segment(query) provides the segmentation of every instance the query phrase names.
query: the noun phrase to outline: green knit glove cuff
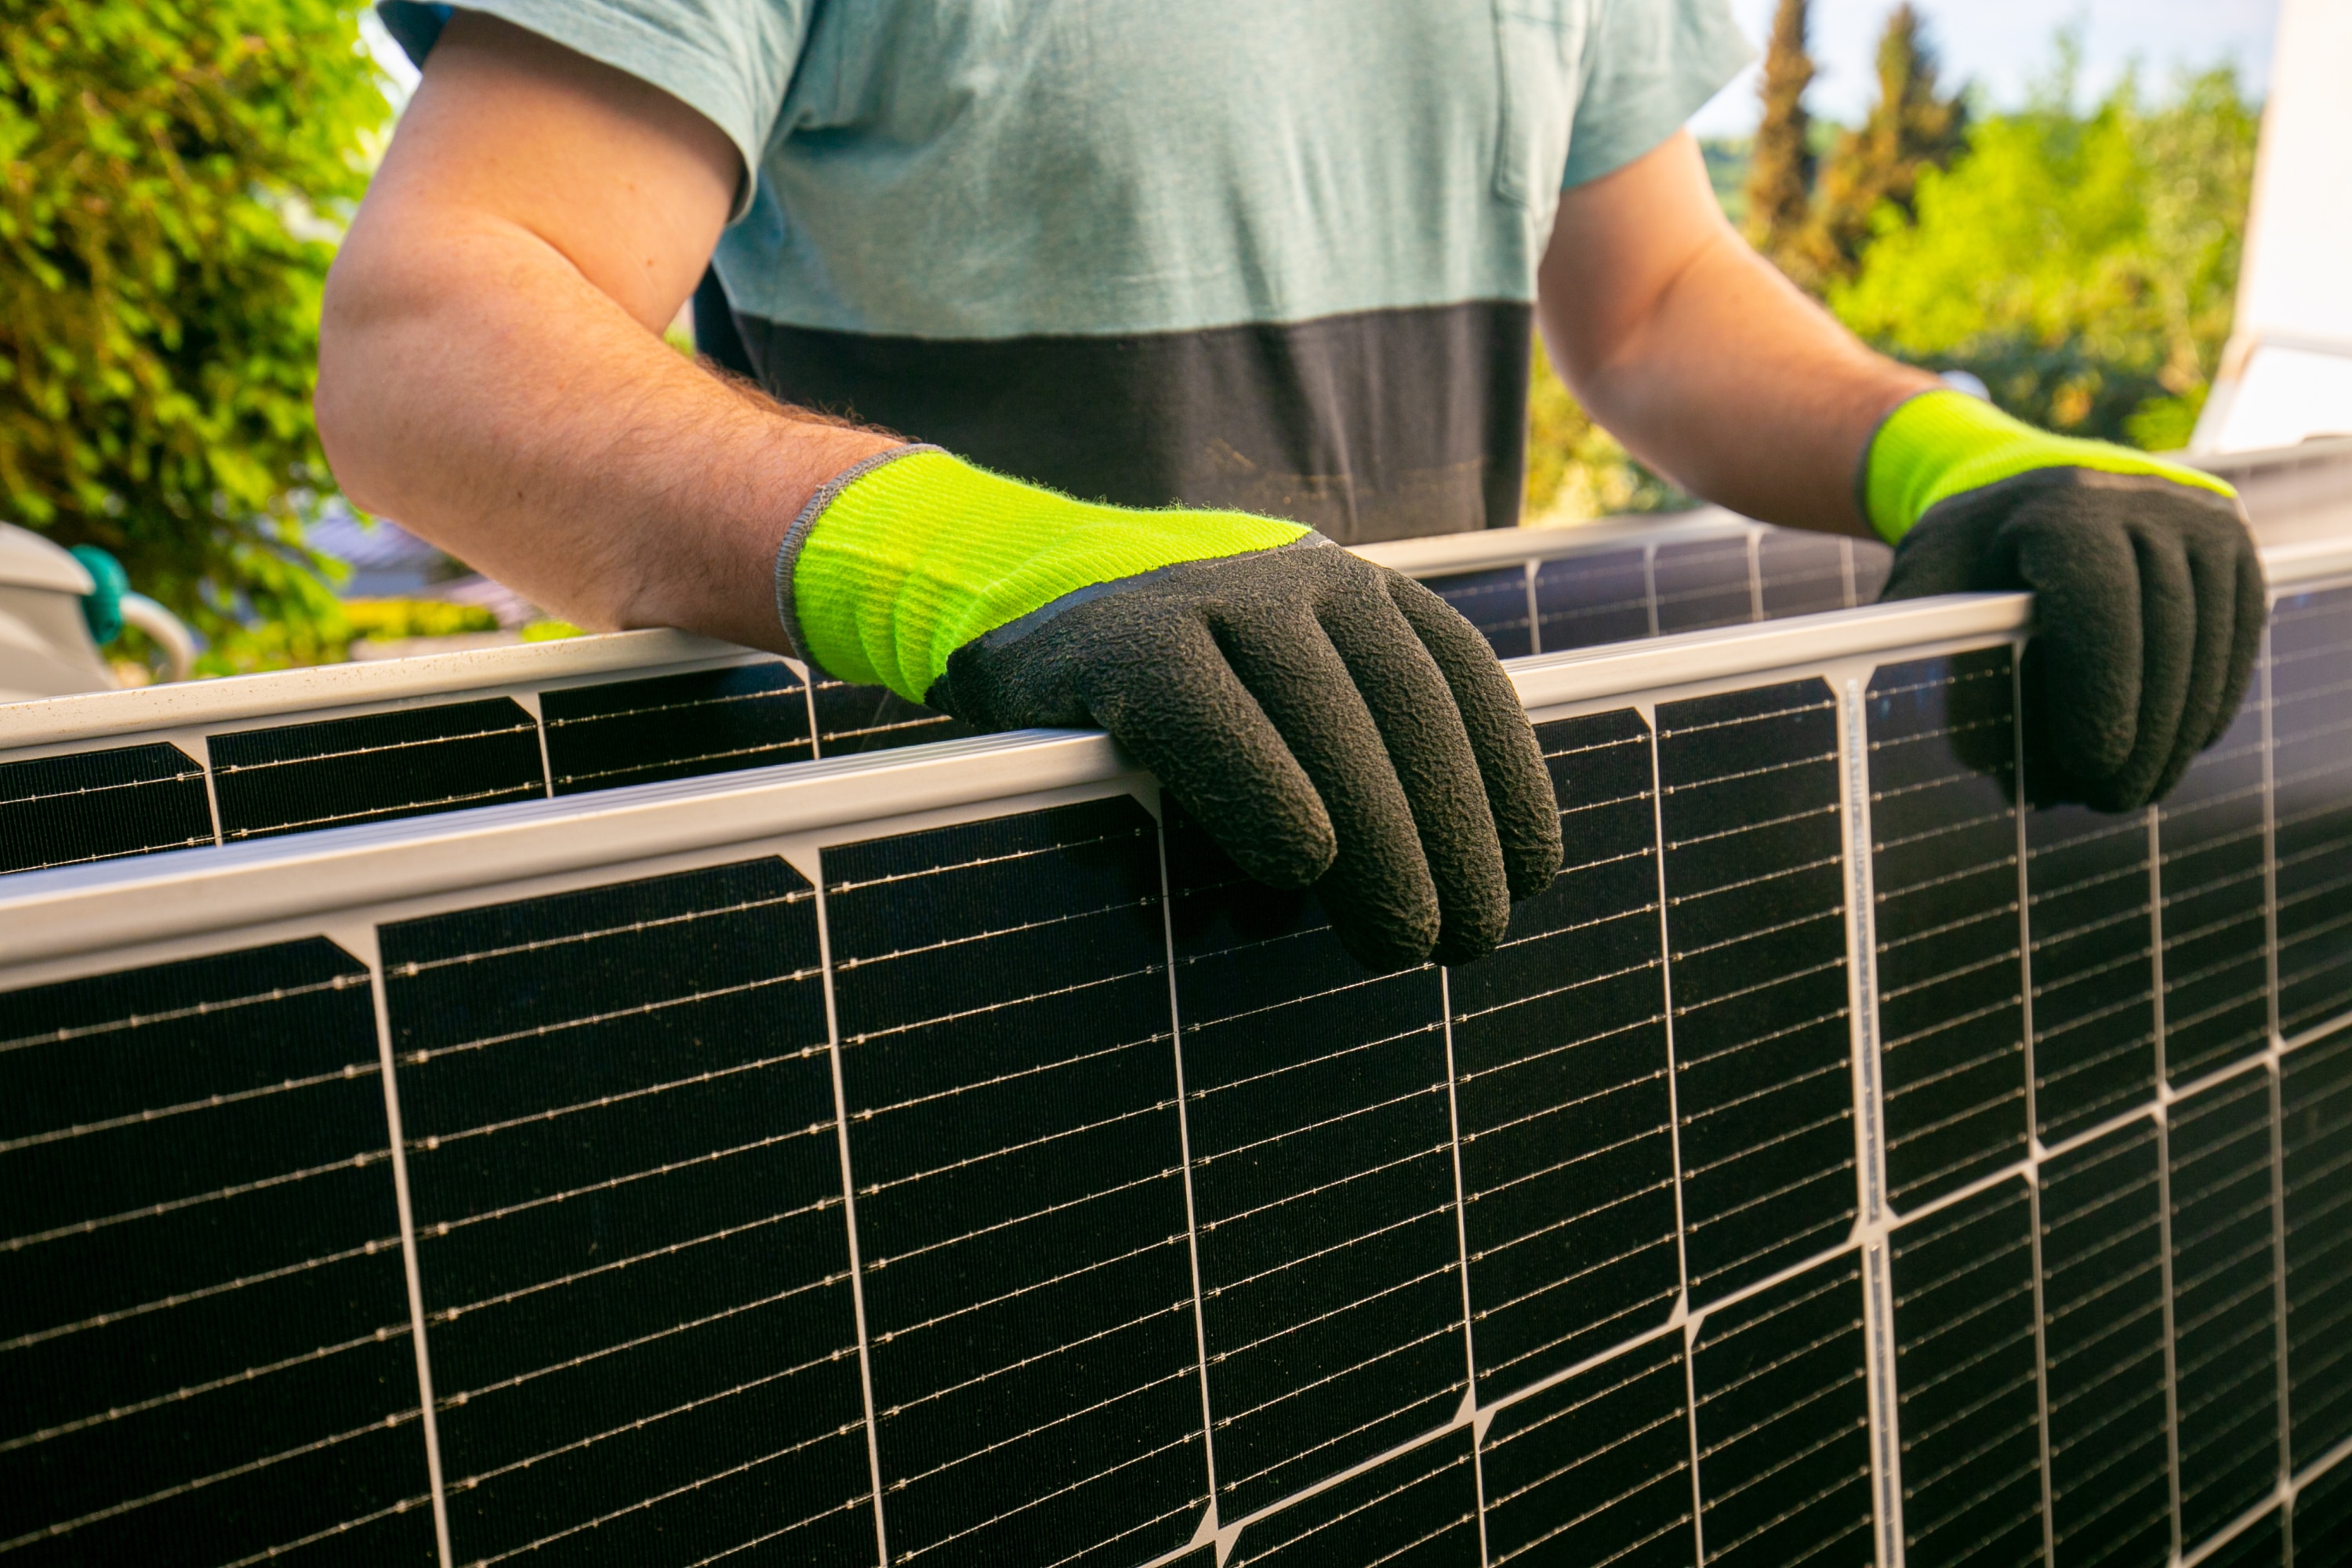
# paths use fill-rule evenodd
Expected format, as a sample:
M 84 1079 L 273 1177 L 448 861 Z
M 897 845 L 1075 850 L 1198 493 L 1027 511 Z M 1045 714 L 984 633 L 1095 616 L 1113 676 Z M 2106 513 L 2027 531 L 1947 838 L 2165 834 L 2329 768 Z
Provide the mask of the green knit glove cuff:
M 1248 553 L 1290 543 L 1310 531 L 1300 525 L 1244 513 L 1184 510 L 1144 510 L 1086 502 L 974 467 L 934 447 L 912 446 L 878 455 L 847 470 L 814 496 L 785 535 L 775 569 L 779 614 L 794 653 L 841 680 L 883 686 L 919 704 L 962 645 L 1079 590 L 1183 563 Z
M 2163 479 L 2234 499 L 2234 489 L 2210 475 L 2111 443 L 2055 436 L 2018 421 L 1990 404 L 1957 391 L 1934 390 L 1906 400 L 1882 422 L 1867 450 L 1863 488 L 1864 510 L 1874 529 L 1890 544 L 1897 543 L 1929 509 L 1943 500 L 2039 469 L 2067 468 Z

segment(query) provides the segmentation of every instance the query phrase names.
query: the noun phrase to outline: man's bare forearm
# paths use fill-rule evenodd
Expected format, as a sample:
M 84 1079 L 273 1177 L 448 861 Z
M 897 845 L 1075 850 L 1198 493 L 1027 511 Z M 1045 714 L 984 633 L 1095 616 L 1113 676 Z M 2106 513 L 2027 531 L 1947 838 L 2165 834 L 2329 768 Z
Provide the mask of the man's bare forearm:
M 1832 531 L 1869 533 L 1855 501 L 1854 479 L 1871 435 L 1889 410 L 1915 393 L 1939 384 L 1933 376 L 1872 353 L 1748 247 L 1719 216 L 1694 144 L 1681 135 L 1622 171 L 1568 194 L 1542 272 L 1541 322 L 1557 363 L 1587 408 L 1639 458 L 1700 495 L 1761 520 Z
M 890 438 L 794 415 L 677 355 L 656 333 L 694 284 L 731 194 L 709 147 L 679 149 L 666 116 L 692 117 L 646 89 L 636 118 L 578 126 L 577 56 L 557 59 L 511 29 L 467 32 L 454 23 L 331 277 L 324 314 L 317 409 L 322 438 L 345 491 L 561 615 L 596 628 L 673 625 L 760 647 L 779 645 L 772 571 L 776 545 L 793 515 L 825 480 Z M 541 220 L 534 191 L 572 176 L 619 193 L 591 225 Z M 544 129 L 504 161 L 448 155 L 500 136 L 510 115 Z M 603 136 L 604 169 L 578 167 L 572 143 Z

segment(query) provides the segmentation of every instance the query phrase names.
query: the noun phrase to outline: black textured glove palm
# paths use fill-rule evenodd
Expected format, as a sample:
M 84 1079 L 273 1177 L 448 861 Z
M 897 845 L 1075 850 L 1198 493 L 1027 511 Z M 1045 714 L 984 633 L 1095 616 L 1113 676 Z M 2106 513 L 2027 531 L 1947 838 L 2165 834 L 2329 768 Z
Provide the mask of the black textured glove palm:
M 929 700 L 982 727 L 1099 724 L 1154 773 L 1247 874 L 1274 887 L 1314 886 L 1349 950 L 1376 968 L 1477 958 L 1500 941 L 1511 900 L 1543 889 L 1559 865 L 1560 841 L 1549 777 L 1512 687 L 1483 639 L 1454 610 L 1421 585 L 1312 536 L 1274 550 L 1179 565 L 1064 602 L 961 646 Z
M 2265 589 L 2259 555 L 2232 492 L 2211 478 L 2122 448 L 2043 435 L 1957 394 L 1935 393 L 1911 401 L 1888 420 L 1873 446 L 1866 484 L 1873 521 L 1895 532 L 1905 506 L 1926 500 L 1902 532 L 1884 599 L 1953 593 L 2029 590 L 2036 594 L 2036 626 L 2022 670 L 2033 794 L 2119 813 L 2160 798 L 2233 721 L 2251 679 L 2265 619 Z
M 975 468 L 935 449 L 913 447 L 869 460 L 825 487 L 788 531 L 778 558 L 779 608 L 791 643 L 838 677 L 882 683 L 984 729 L 1099 725 L 1151 771 L 1246 874 L 1279 889 L 1315 888 L 1341 938 L 1360 959 L 1381 969 L 1477 958 L 1501 940 L 1511 900 L 1544 889 L 1559 864 L 1559 830 L 1549 773 L 1509 680 L 1475 629 L 1430 591 L 1293 524 L 1239 513 L 1138 510 L 1086 503 Z

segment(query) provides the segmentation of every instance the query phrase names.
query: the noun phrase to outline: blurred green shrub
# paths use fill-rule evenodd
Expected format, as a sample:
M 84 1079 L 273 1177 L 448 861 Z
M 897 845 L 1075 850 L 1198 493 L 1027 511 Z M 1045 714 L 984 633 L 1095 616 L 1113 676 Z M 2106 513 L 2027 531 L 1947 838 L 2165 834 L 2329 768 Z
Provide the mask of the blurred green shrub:
M 389 109 L 357 31 L 358 5 L 330 0 L 0 0 L 0 497 L 12 517 L 66 543 L 97 543 L 122 560 L 137 589 L 166 603 L 210 639 L 211 669 L 310 661 L 336 641 L 333 599 L 320 580 L 331 566 L 302 546 L 299 527 L 313 495 L 331 485 L 311 422 L 320 294 L 340 223 L 360 195 Z
M 1880 206 L 1856 277 L 1829 290 L 1830 306 L 1850 327 L 1882 349 L 1930 368 L 1972 371 L 2009 412 L 2056 430 L 2168 449 L 2186 442 L 2230 330 L 2259 121 L 2229 68 L 2184 79 L 2166 100 L 2150 107 L 2128 79 L 2086 116 L 2072 109 L 2072 55 L 2063 44 L 2060 70 L 2023 112 L 1985 119 L 1970 131 L 1968 152 L 1947 171 L 1922 170 L 1916 187 L 1916 221 L 1890 204 Z

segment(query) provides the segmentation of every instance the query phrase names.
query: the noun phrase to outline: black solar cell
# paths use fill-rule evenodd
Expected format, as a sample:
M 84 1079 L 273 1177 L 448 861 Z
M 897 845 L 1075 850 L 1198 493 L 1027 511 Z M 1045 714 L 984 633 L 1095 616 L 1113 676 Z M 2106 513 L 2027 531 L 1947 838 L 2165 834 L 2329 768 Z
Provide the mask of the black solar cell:
M 813 756 L 809 707 L 803 681 L 792 668 L 778 660 L 718 669 L 549 690 L 541 695 L 541 707 L 552 793 L 562 795 L 806 760 Z
M 2163 1047 L 2166 1075 L 2174 1089 L 2268 1048 L 2270 1026 L 2270 962 L 2264 721 L 2259 689 L 2215 748 L 2200 755 L 2173 794 L 2157 807 L 2163 986 Z
M 324 939 L 308 939 L 10 993 L 0 1039 L 0 1552 L 12 1563 L 430 1563 L 434 1534 L 371 984 L 366 966 Z
M 2270 669 L 2275 830 L 2278 1023 L 2290 1039 L 2352 1009 L 2352 588 L 2283 596 L 2273 609 Z
M 2312 1563 L 2352 1563 L 2352 1465 L 2339 1464 L 2325 1474 L 2304 1481 L 2295 1493 L 2289 1527 L 2294 1563 L 2304 1568 Z
M 1657 635 L 1646 547 L 1558 558 L 1538 563 L 1534 578 L 1538 641 L 1542 652 L 1556 652 Z
M 2175 1396 L 2182 1539 L 2192 1543 L 2212 1534 L 2272 1494 L 2280 1474 L 2272 1084 L 2270 1075 L 2258 1068 L 2172 1102 L 2168 1110 L 2167 1145 Z
M 2018 815 L 2014 806 L 2013 678 L 2009 649 L 1998 648 L 1879 668 L 1867 690 L 1875 989 L 1889 1197 L 1905 1210 L 2023 1158 L 2028 1128 L 2020 920 Z
M 1688 1376 L 1681 1331 L 1652 1338 L 1505 1408 L 1489 1424 L 1481 1450 L 1488 1563 L 1525 1563 L 1531 1568 L 1580 1568 L 1599 1563 L 1634 1568 L 1691 1568 L 1696 1561 Z
M 2272 1510 L 2201 1560 L 2200 1568 L 2285 1568 L 2285 1541 L 2281 1510 Z M 2341 1554 L 2330 1557 L 2324 1547 L 2315 1555 L 2322 1562 L 2339 1561 Z
M 1480 1568 L 1479 1499 L 1471 1432 L 1465 1426 L 1360 1473 L 1243 1531 L 1228 1564 L 1284 1568 Z
M 1857 1258 L 1847 1252 L 1706 1317 L 1692 1352 L 1692 1380 L 1705 1561 L 1710 1564 L 1870 1564 L 1877 1558 L 1869 1443 L 1863 1289 Z
M 2013 1177 L 1910 1222 L 1893 1232 L 1890 1245 L 1906 1563 L 1908 1568 L 2020 1568 L 2043 1561 L 2041 1405 L 2032 1199 L 2026 1182 Z
M 2031 809 L 2026 814 L 2028 913 L 2036 1131 L 2047 1142 L 2064 1140 L 2155 1098 L 2156 1013 L 2149 816 L 2144 810 L 2114 816 L 2071 805 Z
M 1654 774 L 1648 728 L 1631 710 L 1546 724 L 1538 730 L 1560 804 L 1566 865 L 1548 891 L 1517 907 L 1503 946 L 1491 958 L 1452 973 L 1450 988 L 1472 1327 L 1482 1397 L 1523 1386 L 1665 1321 L 1681 1289 L 1657 864 Z
M 1532 629 L 1532 605 L 1529 573 L 1522 563 L 1497 569 L 1425 578 L 1423 583 L 1441 596 L 1485 636 L 1498 658 L 1524 657 L 1536 651 Z
M 1818 679 L 1663 704 L 1656 713 L 1687 1279 L 1697 1305 L 1845 1241 L 1856 1213 L 1857 1196 L 1836 702 Z
M 222 837 L 226 842 L 545 796 L 547 790 L 537 721 L 510 698 L 407 708 L 362 716 L 215 734 L 208 742 Z
M 0 764 L 0 874 L 215 843 L 204 767 L 177 746 L 161 742 L 118 747 Z
M 1851 542 L 1833 536 L 1786 529 L 1769 529 L 1759 535 L 1757 568 L 1761 618 L 1819 613 L 1847 607 L 1855 602 L 1852 596 L 1850 554 Z
M 2282 1176 L 2287 1309 L 2287 1355 L 2293 1462 L 2298 1470 L 2311 1467 L 2352 1437 L 2352 1030 L 2341 1030 L 2327 1038 L 2286 1055 L 2281 1068 Z
M 816 682 L 811 693 L 817 727 L 817 750 L 820 756 L 838 757 L 966 736 L 974 732 L 948 715 L 909 703 L 883 687 L 852 685 L 824 678 Z
M 1189 1542 L 1210 1498 L 1157 835 L 1150 817 L 1124 797 L 825 849 L 826 903 L 888 1546 L 892 1562 L 1124 1563 L 1145 1561 Z
M 2163 1563 L 2172 1543 L 2159 1132 L 2152 1121 L 2139 1120 L 2042 1163 L 2040 1215 L 2053 1544 L 2057 1568 L 2081 1563 Z
M 1657 633 L 1664 635 L 1741 624 L 1760 618 L 1750 540 L 1744 535 L 1664 543 L 1655 546 L 1652 569 Z
M 385 925 L 381 935 L 453 1547 L 460 1563 L 692 1562 L 758 1546 L 811 1562 L 874 1562 L 876 1541 L 814 897 L 798 873 L 772 858 Z
M 1243 879 L 1197 826 L 1179 819 L 1168 833 L 1168 859 L 1210 1398 L 1221 1514 L 1234 1518 L 1451 1420 L 1468 1387 L 1457 1191 L 1441 974 L 1433 966 L 1375 975 L 1347 956 L 1312 899 L 1275 894 Z

